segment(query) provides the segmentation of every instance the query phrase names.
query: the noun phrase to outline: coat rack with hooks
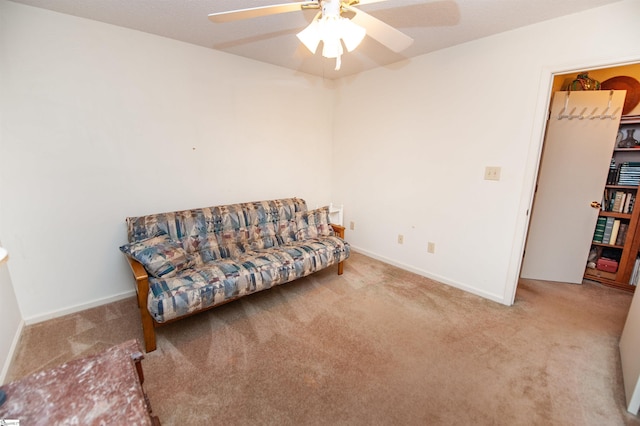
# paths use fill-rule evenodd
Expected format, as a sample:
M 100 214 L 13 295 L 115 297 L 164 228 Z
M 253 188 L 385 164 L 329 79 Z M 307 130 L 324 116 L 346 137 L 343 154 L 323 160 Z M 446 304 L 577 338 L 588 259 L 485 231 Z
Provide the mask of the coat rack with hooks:
M 598 107 L 594 108 L 590 114 L 585 116 L 585 112 L 587 111 L 587 107 L 583 108 L 579 114 L 575 114 L 577 107 L 573 107 L 569 112 L 570 91 L 567 91 L 565 99 L 564 106 L 557 116 L 557 120 L 561 120 L 566 119 L 571 120 L 575 119 L 582 120 L 587 119 L 591 120 L 600 119 L 602 120 L 607 119 L 615 120 L 620 109 L 619 107 L 611 113 L 609 112 L 611 108 L 611 102 L 613 97 L 614 91 L 610 89 L 608 103 L 607 105 L 600 114 L 596 114 Z

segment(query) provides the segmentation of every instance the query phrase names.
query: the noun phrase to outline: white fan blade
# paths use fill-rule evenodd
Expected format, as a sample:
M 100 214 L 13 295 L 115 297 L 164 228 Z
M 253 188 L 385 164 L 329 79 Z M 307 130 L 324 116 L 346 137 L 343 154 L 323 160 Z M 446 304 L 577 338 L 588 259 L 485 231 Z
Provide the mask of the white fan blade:
M 397 53 L 405 49 L 411 45 L 414 40 L 400 31 L 359 9 L 348 6 L 343 7 L 356 14 L 351 20 L 356 24 L 365 28 L 368 35 L 393 51 Z
M 319 8 L 319 3 L 315 1 L 307 1 L 303 2 L 298 2 L 265 6 L 243 9 L 229 11 L 209 14 L 208 17 L 212 22 L 220 23 L 253 18 L 283 13 L 298 11 L 304 8 Z
M 363 5 L 380 2 L 384 1 L 388 1 L 386 0 L 352 0 L 350 1 L 346 1 L 345 4 L 346 2 L 348 6 L 356 6 Z

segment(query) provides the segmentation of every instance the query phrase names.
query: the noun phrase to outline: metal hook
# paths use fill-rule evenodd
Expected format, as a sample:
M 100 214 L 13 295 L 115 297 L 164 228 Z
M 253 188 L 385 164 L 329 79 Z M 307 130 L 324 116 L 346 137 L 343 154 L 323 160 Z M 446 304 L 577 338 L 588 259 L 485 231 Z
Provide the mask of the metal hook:
M 608 112 L 611 106 L 611 104 L 614 92 L 613 90 L 610 90 L 609 98 L 607 106 L 603 112 L 600 116 L 600 119 L 604 119 L 608 118 L 615 119 L 615 112 L 617 112 L 617 110 L 612 114 L 607 115 L 606 113 Z
M 565 118 L 570 118 L 570 115 L 563 114 L 567 111 L 569 102 L 570 91 L 567 91 L 564 105 L 563 109 L 562 109 L 557 117 L 558 120 L 561 120 Z
M 618 108 L 610 115 L 607 117 L 613 120 L 617 119 L 616 118 L 616 114 L 620 111 L 620 107 Z
M 594 120 L 595 119 L 600 117 L 596 115 L 596 112 L 598 108 L 596 107 L 591 113 L 588 117 L 590 120 Z
M 587 107 L 586 107 L 580 112 L 581 113 L 573 118 L 578 118 L 579 120 L 583 120 L 585 118 L 584 115 L 585 111 L 586 113 Z

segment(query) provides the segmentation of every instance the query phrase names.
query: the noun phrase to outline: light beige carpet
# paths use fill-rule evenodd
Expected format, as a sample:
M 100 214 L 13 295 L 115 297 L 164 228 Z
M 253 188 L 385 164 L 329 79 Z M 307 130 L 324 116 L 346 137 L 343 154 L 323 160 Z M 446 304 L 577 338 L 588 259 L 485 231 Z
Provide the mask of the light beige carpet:
M 240 300 L 158 329 L 158 348 L 144 359 L 145 386 L 155 412 L 164 425 L 520 425 L 611 425 L 640 424 L 638 418 L 626 412 L 619 357 L 618 342 L 632 295 L 595 284 L 573 285 L 523 280 L 518 289 L 515 306 L 507 307 L 399 269 L 356 253 L 346 263 L 344 276 L 338 276 L 334 267 L 306 278 Z M 131 338 L 142 338 L 136 301 L 132 298 L 25 328 L 10 374 L 9 380 L 103 349 Z

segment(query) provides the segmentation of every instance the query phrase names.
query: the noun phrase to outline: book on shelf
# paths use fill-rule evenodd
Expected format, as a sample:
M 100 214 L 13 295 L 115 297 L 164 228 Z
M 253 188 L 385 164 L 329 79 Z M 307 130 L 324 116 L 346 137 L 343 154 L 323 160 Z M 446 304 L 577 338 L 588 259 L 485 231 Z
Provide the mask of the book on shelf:
M 640 162 L 623 162 L 619 167 L 618 175 L 617 180 L 617 184 L 620 185 L 638 186 L 640 183 Z
M 593 238 L 593 242 L 600 243 L 604 242 L 603 241 L 604 233 L 606 222 L 606 217 L 602 216 L 601 216 L 599 217 L 598 217 L 595 229 Z
M 615 190 L 610 190 L 608 194 L 606 206 L 605 210 L 610 212 L 614 211 L 617 193 L 617 191 Z
M 606 189 L 603 194 L 601 205 L 601 210 L 605 211 L 629 214 L 631 213 L 634 205 L 636 194 L 633 192 L 611 189 Z
M 631 193 L 627 193 L 627 197 L 626 197 L 622 211 L 622 213 L 631 213 L 630 208 L 631 203 L 631 199 L 635 197 L 635 195 Z
M 616 165 L 614 159 L 612 158 L 607 178 L 607 185 L 614 185 L 617 183 L 618 179 L 618 175 L 619 169 Z
M 604 232 L 602 243 L 605 244 L 609 244 L 610 238 L 611 240 L 611 235 L 615 219 L 612 217 L 607 217 Z
M 614 212 L 621 212 L 624 201 L 623 201 L 626 194 L 624 192 L 620 191 L 616 191 L 614 196 L 613 199 L 613 205 L 611 211 Z
M 628 228 L 628 223 L 625 222 L 621 222 L 619 228 L 618 235 L 616 240 L 615 245 L 620 246 L 624 246 L 625 241 Z
M 615 245 L 619 231 L 619 229 L 621 222 L 619 219 L 615 219 L 613 225 L 610 238 L 608 244 Z

